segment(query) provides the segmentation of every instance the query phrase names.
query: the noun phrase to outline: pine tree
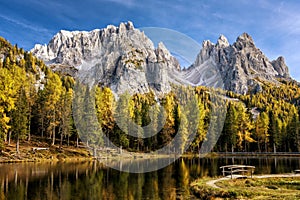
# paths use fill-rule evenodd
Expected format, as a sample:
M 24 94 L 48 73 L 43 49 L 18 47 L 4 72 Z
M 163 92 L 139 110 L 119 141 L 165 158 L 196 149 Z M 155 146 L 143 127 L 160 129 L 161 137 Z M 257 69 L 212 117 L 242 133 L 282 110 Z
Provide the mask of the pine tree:
M 28 119 L 29 111 L 26 97 L 25 90 L 24 88 L 21 88 L 16 104 L 16 109 L 13 110 L 11 114 L 12 120 L 11 124 L 13 136 L 16 140 L 16 151 L 18 155 L 19 153 L 19 140 L 21 139 L 25 139 L 25 138 L 28 134 Z
M 256 120 L 255 125 L 255 134 L 259 152 L 262 152 L 262 145 L 263 143 L 265 152 L 269 151 L 268 150 L 269 134 L 268 135 L 269 125 L 269 118 L 267 114 L 268 113 L 262 112 L 258 117 Z
M 109 134 L 113 132 L 114 126 L 115 101 L 114 98 L 113 94 L 110 88 L 104 88 L 96 87 L 95 95 L 96 101 L 96 106 L 98 121 L 104 134 L 108 137 L 110 137 L 110 135 Z M 109 141 L 103 141 L 106 143 Z
M 133 104 L 132 106 L 130 95 L 126 92 L 120 96 L 118 101 L 117 103 L 115 115 L 116 124 L 115 131 L 117 142 L 121 147 L 122 148 L 123 147 L 127 148 L 129 145 L 128 133 L 132 130 L 130 130 L 131 126 L 129 125 L 132 120 L 133 112 Z
M 256 141 L 252 138 L 251 133 L 252 129 L 254 128 L 249 115 L 246 110 L 243 104 L 242 103 L 238 103 L 237 106 L 237 131 L 238 139 L 237 144 L 241 151 L 242 150 L 247 151 L 247 144 L 250 143 L 254 142 Z
M 159 138 L 160 145 L 164 145 L 163 146 L 169 142 L 170 142 L 176 131 L 175 128 L 175 119 L 174 114 L 176 106 L 176 104 L 175 99 L 173 94 L 168 94 L 164 100 L 163 105 L 164 112 L 162 109 L 161 114 L 165 115 L 164 116 L 160 116 L 160 118 L 165 119 L 164 127 L 160 133 L 159 134 Z
M 237 144 L 238 128 L 238 120 L 237 122 L 238 114 L 235 105 L 233 102 L 229 102 L 225 120 L 224 125 L 224 126 L 221 138 L 222 143 L 224 143 L 225 147 L 225 151 L 227 151 L 229 147 L 231 148 L 231 152 L 234 152 L 234 148 L 235 149 Z
M 60 100 L 58 104 L 59 109 L 61 114 L 60 117 L 60 121 L 59 129 L 60 135 L 60 146 L 62 146 L 63 138 L 65 136 L 69 137 L 70 136 L 72 127 L 71 126 L 71 107 L 72 103 L 73 93 L 72 89 L 69 89 L 68 91 L 64 88 L 63 88 Z
M 204 105 L 201 99 L 200 100 L 198 96 L 198 108 L 193 110 L 199 111 L 199 115 L 197 116 L 198 120 L 196 135 L 194 140 L 192 144 L 193 149 L 194 148 L 196 147 L 198 152 L 200 151 L 200 147 L 202 142 L 206 139 L 207 128 L 205 122 L 205 118 L 208 112 L 209 111 L 205 110 Z
M 50 138 L 52 137 L 52 145 L 56 144 L 55 143 L 55 140 L 56 128 L 59 124 L 59 120 L 60 116 L 59 107 L 58 105 L 61 97 L 62 89 L 62 83 L 58 75 L 54 73 L 50 74 L 49 74 L 47 82 L 45 86 L 45 93 L 46 97 L 45 100 L 45 105 L 46 117 L 49 121 L 48 127 L 47 128 Z
M 175 136 L 177 140 L 175 142 L 176 152 L 180 153 L 180 154 L 184 153 L 184 151 L 186 147 L 188 139 L 189 134 L 188 125 L 188 121 L 186 115 L 186 113 L 181 111 L 179 106 L 178 105 L 177 110 L 178 115 L 180 118 L 180 126 L 178 132 L 177 131 L 178 137 L 177 135 Z
M 87 146 L 92 148 L 94 157 L 97 157 L 97 149 L 101 146 L 103 145 L 103 137 L 101 128 L 96 114 L 95 98 L 95 94 L 94 88 L 90 90 L 89 86 L 86 86 L 84 99 L 83 102 L 82 120 L 81 122 L 83 126 L 81 128 L 81 136 L 86 139 L 85 141 L 87 142 Z

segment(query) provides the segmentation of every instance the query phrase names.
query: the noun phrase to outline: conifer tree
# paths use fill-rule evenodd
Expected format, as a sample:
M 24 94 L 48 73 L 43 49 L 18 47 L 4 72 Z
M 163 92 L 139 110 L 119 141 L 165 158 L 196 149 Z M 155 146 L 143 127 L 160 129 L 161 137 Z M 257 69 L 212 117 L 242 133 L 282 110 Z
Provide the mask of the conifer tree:
M 264 151 L 267 152 L 268 150 L 269 136 L 268 132 L 269 128 L 269 118 L 267 114 L 268 113 L 262 112 L 257 118 L 255 124 L 255 134 L 259 152 L 262 152 L 262 147 L 264 147 Z

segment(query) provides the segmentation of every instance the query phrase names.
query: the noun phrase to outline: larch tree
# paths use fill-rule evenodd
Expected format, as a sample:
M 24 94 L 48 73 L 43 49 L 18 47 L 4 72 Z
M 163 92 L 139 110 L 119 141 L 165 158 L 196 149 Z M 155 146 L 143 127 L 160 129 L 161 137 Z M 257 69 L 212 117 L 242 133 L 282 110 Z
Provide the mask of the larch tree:
M 262 147 L 264 147 L 264 151 L 267 152 L 268 150 L 269 136 L 268 132 L 269 126 L 269 117 L 267 113 L 263 112 L 261 113 L 260 113 L 256 120 L 255 125 L 255 134 L 258 146 L 259 153 L 260 152 L 262 152 Z
M 50 138 L 52 138 L 52 145 L 56 144 L 55 143 L 55 138 L 56 128 L 59 124 L 59 119 L 61 114 L 58 109 L 59 107 L 58 105 L 61 97 L 62 91 L 62 83 L 59 76 L 54 73 L 50 73 L 52 74 L 49 74 L 47 82 L 45 86 L 46 100 L 45 104 L 46 116 L 49 121 L 49 124 L 47 128 Z

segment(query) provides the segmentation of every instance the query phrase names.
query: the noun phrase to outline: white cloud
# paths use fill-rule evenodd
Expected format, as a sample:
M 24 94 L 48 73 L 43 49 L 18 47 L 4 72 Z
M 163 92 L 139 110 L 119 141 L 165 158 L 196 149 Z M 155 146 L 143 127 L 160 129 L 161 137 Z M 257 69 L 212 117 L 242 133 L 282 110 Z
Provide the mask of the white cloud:
M 6 16 L 0 14 L 0 18 L 1 18 L 11 23 L 21 26 L 23 28 L 28 29 L 35 32 L 43 32 L 47 33 L 51 32 L 49 30 L 42 27 L 36 26 L 32 24 L 30 24 L 26 22 L 19 20 Z

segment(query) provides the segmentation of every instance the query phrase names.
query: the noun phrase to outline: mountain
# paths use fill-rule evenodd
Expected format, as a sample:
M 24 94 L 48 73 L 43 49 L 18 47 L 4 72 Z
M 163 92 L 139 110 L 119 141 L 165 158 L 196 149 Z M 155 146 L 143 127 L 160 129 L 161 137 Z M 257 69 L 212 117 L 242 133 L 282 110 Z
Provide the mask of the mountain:
M 209 41 L 204 41 L 201 50 L 192 66 L 184 70 L 181 70 L 179 63 L 161 42 L 156 49 L 152 42 L 144 33 L 134 27 L 132 22 L 121 23 L 118 27 L 110 25 L 101 30 L 97 29 L 89 32 L 81 31 L 60 31 L 52 38 L 48 45 L 41 45 L 37 44 L 31 51 L 34 55 L 41 59 L 54 70 L 69 74 L 73 76 L 77 76 L 84 81 L 110 87 L 115 93 L 119 94 L 127 91 L 130 93 L 145 93 L 152 90 L 158 94 L 163 94 L 171 91 L 171 83 L 197 86 L 202 85 L 221 88 L 242 94 L 249 92 L 257 92 L 261 90 L 261 86 L 265 81 L 277 84 L 280 84 L 278 79 L 291 79 L 283 57 L 279 57 L 277 60 L 271 61 L 256 47 L 252 38 L 247 33 L 241 34 L 231 46 L 225 36 L 221 35 L 215 45 Z
M 256 47 L 252 38 L 246 33 L 242 33 L 231 46 L 225 36 L 221 35 L 215 45 L 209 41 L 203 41 L 202 48 L 196 59 L 195 63 L 189 68 L 185 74 L 185 78 L 196 85 L 208 83 L 211 84 L 221 82 L 224 87 L 224 89 L 236 92 L 237 93 L 244 94 L 248 92 L 257 92 L 261 90 L 261 85 L 264 81 L 279 84 L 278 79 L 291 79 L 290 77 L 288 68 L 285 63 L 283 57 L 279 57 L 277 60 L 271 61 Z M 209 74 L 209 69 L 216 71 L 207 77 L 206 74 Z
M 61 31 L 52 38 L 48 45 L 37 45 L 31 50 L 34 55 L 43 60 L 56 71 L 61 71 L 80 78 L 85 81 L 91 83 L 95 82 L 101 85 L 110 87 L 117 94 L 127 91 L 130 93 L 144 93 L 148 92 L 152 89 L 158 93 L 166 93 L 171 90 L 169 74 L 180 70 L 180 66 L 178 62 L 170 53 L 161 42 L 155 50 L 151 40 L 142 32 L 134 27 L 132 23 L 128 22 L 127 24 L 122 23 L 117 27 L 110 25 L 101 30 L 97 29 L 90 32 L 85 32 L 75 31 L 71 32 L 67 31 Z

